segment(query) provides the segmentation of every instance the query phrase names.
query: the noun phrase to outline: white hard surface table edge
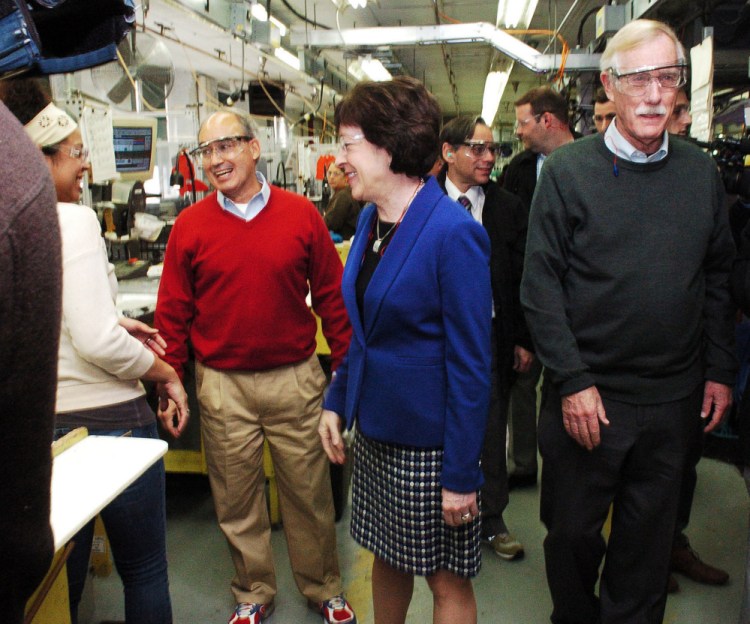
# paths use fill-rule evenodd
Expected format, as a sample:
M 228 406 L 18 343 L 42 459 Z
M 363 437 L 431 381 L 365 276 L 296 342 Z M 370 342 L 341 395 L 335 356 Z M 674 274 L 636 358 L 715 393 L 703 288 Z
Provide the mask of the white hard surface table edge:
M 126 437 L 88 436 L 54 458 L 51 487 L 51 521 L 56 551 L 63 546 L 92 518 L 167 452 L 167 442 L 162 440 Z

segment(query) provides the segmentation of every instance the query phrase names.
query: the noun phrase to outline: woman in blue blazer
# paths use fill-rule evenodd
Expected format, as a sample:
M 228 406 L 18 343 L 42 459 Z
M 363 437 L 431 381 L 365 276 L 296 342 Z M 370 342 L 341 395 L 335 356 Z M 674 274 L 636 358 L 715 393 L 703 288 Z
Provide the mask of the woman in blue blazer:
M 488 238 L 485 229 L 444 194 L 433 178 L 423 179 L 436 158 L 441 115 L 437 102 L 419 82 L 409 77 L 382 83 L 360 83 L 338 105 L 335 120 L 341 143 L 336 163 L 346 174 L 355 199 L 371 202 L 362 212 L 344 272 L 342 288 L 353 331 L 350 348 L 330 387 L 320 425 L 321 440 L 332 462 L 344 462 L 341 426 L 356 427 L 352 489 L 352 536 L 375 555 L 372 576 L 375 622 L 404 622 L 410 601 L 414 575 L 425 576 L 434 596 L 435 621 L 476 622 L 476 605 L 471 583 L 481 564 L 478 490 L 483 482 L 479 463 L 489 399 L 491 302 Z

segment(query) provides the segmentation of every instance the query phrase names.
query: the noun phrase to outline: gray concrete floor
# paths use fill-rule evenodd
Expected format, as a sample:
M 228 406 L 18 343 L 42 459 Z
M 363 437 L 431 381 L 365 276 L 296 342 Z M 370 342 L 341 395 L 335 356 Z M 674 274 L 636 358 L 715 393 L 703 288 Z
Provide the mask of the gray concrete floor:
M 699 465 L 699 480 L 688 534 L 694 547 L 706 561 L 727 569 L 731 576 L 729 585 L 718 588 L 698 585 L 678 575 L 681 591 L 669 597 L 664 623 L 670 624 L 736 624 L 743 584 L 748 526 L 748 498 L 742 478 L 733 466 L 704 458 Z M 168 480 L 168 548 L 171 590 L 175 624 L 225 623 L 234 605 L 228 586 L 233 572 L 227 548 L 216 523 L 206 477 L 169 475 Z M 551 603 L 546 584 L 541 544 L 545 533 L 538 516 L 538 488 L 512 492 L 506 520 L 510 528 L 525 545 L 526 558 L 517 562 L 506 562 L 485 549 L 482 570 L 475 582 L 480 622 L 495 624 L 541 624 L 549 621 Z M 341 566 L 348 597 L 357 611 L 360 624 L 373 622 L 369 583 L 370 556 L 353 542 L 348 533 L 348 513 L 337 525 Z M 275 530 L 272 537 L 279 589 L 275 614 L 267 621 L 271 624 L 301 624 L 319 622 L 320 618 L 306 608 L 306 601 L 297 591 L 290 574 L 283 531 Z M 122 595 L 119 579 L 114 572 L 109 578 L 93 578 L 87 588 L 81 624 L 93 624 L 105 620 L 123 620 Z M 431 623 L 431 598 L 425 582 L 420 578 L 415 585 L 414 596 L 407 621 L 411 624 Z

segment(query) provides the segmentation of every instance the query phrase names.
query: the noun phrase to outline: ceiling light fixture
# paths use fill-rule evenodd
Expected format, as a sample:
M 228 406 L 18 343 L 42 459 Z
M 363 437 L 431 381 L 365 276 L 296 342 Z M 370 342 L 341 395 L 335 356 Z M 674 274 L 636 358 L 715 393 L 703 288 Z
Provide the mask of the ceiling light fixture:
M 269 17 L 266 9 L 261 3 L 251 4 L 251 16 L 261 22 L 269 21 Z M 279 30 L 280 36 L 285 36 L 288 30 L 287 26 L 271 14 L 270 19 L 271 23 L 275 25 Z
M 359 81 L 370 80 L 378 82 L 390 80 L 393 77 L 380 60 L 369 57 L 360 57 L 349 65 L 348 71 Z
M 339 9 L 343 9 L 347 4 L 355 9 L 360 8 L 365 8 L 367 4 L 367 0 L 332 0 L 333 4 Z
M 486 79 L 483 100 L 483 104 L 481 116 L 488 125 L 492 126 L 496 114 L 505 88 L 509 79 L 510 71 L 511 70 L 507 69 L 502 71 L 494 71 L 489 73 Z
M 265 6 L 259 3 L 251 4 L 251 15 L 256 19 L 260 21 L 264 22 L 268 20 L 268 14 L 266 10 Z
M 285 24 L 273 16 L 270 16 L 270 22 L 277 26 L 279 30 L 280 36 L 284 36 L 287 34 L 288 28 Z
M 296 70 L 299 71 L 301 67 L 300 61 L 298 57 L 282 47 L 274 48 L 274 54 L 277 58 Z
M 498 0 L 498 6 L 496 24 L 508 28 L 526 28 L 529 24 L 532 18 L 538 2 L 538 0 Z

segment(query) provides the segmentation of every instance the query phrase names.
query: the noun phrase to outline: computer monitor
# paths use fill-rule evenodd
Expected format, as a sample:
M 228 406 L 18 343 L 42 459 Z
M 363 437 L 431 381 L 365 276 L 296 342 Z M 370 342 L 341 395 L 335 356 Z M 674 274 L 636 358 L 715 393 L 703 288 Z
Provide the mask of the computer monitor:
M 152 178 L 156 159 L 157 129 L 157 119 L 145 117 L 124 117 L 113 119 L 113 140 L 116 171 L 121 175 L 120 179 L 124 181 L 145 181 Z

